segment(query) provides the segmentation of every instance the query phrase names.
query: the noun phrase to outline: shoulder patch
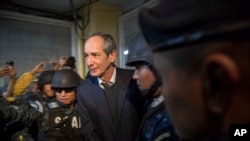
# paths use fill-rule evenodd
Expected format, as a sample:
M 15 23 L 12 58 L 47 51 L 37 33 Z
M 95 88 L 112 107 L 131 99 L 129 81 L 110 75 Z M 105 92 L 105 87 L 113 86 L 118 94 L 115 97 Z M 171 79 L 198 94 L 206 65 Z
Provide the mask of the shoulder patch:
M 53 101 L 55 102 L 51 102 L 47 104 L 49 108 L 50 109 L 56 108 L 61 106 L 58 104 L 58 102 Z
M 41 112 L 39 113 L 43 113 L 43 106 L 41 102 L 36 100 L 37 101 L 29 100 L 29 103 L 32 108 L 36 111 Z

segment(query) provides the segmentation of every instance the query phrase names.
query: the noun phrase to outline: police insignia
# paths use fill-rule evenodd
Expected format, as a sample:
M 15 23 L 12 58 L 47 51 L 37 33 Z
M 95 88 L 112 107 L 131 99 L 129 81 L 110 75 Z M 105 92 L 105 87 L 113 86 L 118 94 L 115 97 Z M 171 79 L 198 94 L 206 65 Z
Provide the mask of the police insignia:
M 36 100 L 36 101 L 29 100 L 29 103 L 32 108 L 36 111 L 39 111 L 37 112 L 43 113 L 43 105 L 41 104 L 42 103 Z
M 51 102 L 47 104 L 50 109 L 56 108 L 60 106 L 57 102 Z

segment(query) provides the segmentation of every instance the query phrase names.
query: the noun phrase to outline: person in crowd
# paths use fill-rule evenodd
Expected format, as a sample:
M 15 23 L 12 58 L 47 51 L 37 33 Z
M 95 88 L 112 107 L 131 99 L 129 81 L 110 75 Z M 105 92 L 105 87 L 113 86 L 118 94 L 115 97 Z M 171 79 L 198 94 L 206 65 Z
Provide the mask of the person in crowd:
M 163 93 L 165 100 L 165 106 L 169 113 L 177 132 L 181 138 L 194 141 L 228 141 L 232 133 L 229 131 L 235 126 L 250 123 L 250 113 L 249 109 L 250 105 L 250 67 L 249 63 L 250 47 L 250 33 L 249 0 L 205 0 L 201 1 L 197 0 L 178 0 L 161 0 L 157 6 L 151 9 L 142 8 L 139 13 L 139 24 L 144 36 L 153 52 L 154 64 L 159 72 L 163 79 Z M 237 140 L 244 140 L 244 136 L 239 139 Z
M 170 118 L 165 108 L 164 103 L 164 99 L 161 93 L 162 86 L 162 82 L 161 78 L 155 68 L 153 64 L 153 59 L 152 54 L 142 34 L 138 34 L 131 42 L 128 48 L 129 53 L 126 64 L 128 66 L 134 67 L 136 68 L 134 72 L 133 79 L 135 79 L 139 88 L 142 92 L 143 96 L 145 96 L 149 104 L 146 108 L 144 116 L 141 124 L 139 133 L 136 141 L 178 141 L 179 139 L 175 132 Z
M 58 61 L 59 62 L 52 62 L 53 66 L 54 64 L 54 69 L 55 71 L 60 70 L 61 70 L 66 63 L 67 61 L 67 57 L 65 56 L 61 56 Z
M 2 93 L 3 98 L 4 97 L 9 101 L 13 101 L 12 95 L 13 97 L 14 86 L 16 82 L 16 69 L 14 65 L 14 62 L 12 61 L 8 61 L 2 69 L 3 73 L 4 71 L 3 76 L 6 75 L 4 76 L 9 76 L 9 82 L 7 88 L 7 90 L 6 91 Z
M 40 74 L 38 79 L 38 83 L 43 93 L 39 94 L 33 94 L 24 100 L 20 100 L 23 104 L 17 106 L 9 105 L 4 99 L 0 98 L 0 117 L 1 121 L 5 119 L 5 130 L 8 130 L 8 126 L 10 126 L 13 124 L 19 123 L 30 129 L 32 127 L 37 127 L 30 130 L 34 134 L 35 140 L 42 141 L 46 140 L 55 141 L 67 141 L 84 140 L 80 133 L 80 118 L 76 106 L 76 87 L 80 84 L 82 80 L 78 74 L 71 70 L 63 69 L 55 72 L 53 71 L 44 71 Z M 18 103 L 18 99 L 14 102 Z M 17 138 L 20 138 L 21 133 Z M 23 139 L 26 136 L 22 136 Z M 27 94 L 22 96 L 27 96 Z
M 14 88 L 13 93 L 14 97 L 24 94 L 26 89 L 27 89 L 32 82 L 32 81 L 36 76 L 38 74 L 44 71 L 45 70 L 44 66 L 45 62 L 41 62 L 35 66 L 31 71 L 23 73 L 17 80 L 15 86 L 14 84 Z
M 0 77 L 6 76 L 9 72 L 10 74 L 10 69 L 8 67 L 4 66 L 0 68 Z
M 98 32 L 89 36 L 86 40 L 84 47 L 84 55 L 86 64 L 88 67 L 90 76 L 86 77 L 85 81 L 79 86 L 77 96 L 78 94 L 78 105 L 82 126 L 82 133 L 87 141 L 96 141 L 100 140 L 105 141 L 130 141 L 135 140 L 139 127 L 142 111 L 142 103 L 143 101 L 140 95 L 140 92 L 136 85 L 136 81 L 132 80 L 133 71 L 119 68 L 115 66 L 115 61 L 117 57 L 117 52 L 115 42 L 112 36 L 108 34 L 100 32 Z
M 11 61 L 7 61 L 5 64 L 5 66 L 11 68 L 15 67 L 15 65 L 14 61 L 10 60 Z
M 69 56 L 71 57 L 68 57 L 66 62 L 63 66 L 63 68 L 70 69 L 76 72 L 77 72 L 76 64 L 76 60 L 74 56 Z
M 14 61 L 7 61 L 4 66 L 0 67 L 0 78 L 2 78 L 6 76 L 10 76 L 10 78 L 13 72 L 16 76 L 16 69 L 15 71 Z M 5 86 L 2 86 L 0 90 L 1 94 L 6 91 L 7 91 L 7 90 L 9 79 L 7 79 L 3 80 L 7 82 L 3 85 Z
M 38 75 L 35 75 L 32 80 L 32 81 L 29 85 L 25 90 L 25 93 L 29 93 L 30 92 L 35 93 L 39 93 L 40 90 L 38 84 Z
M 14 61 L 7 61 L 4 66 L 3 65 L 0 69 L 0 78 L 7 75 L 11 72 L 11 69 L 15 68 L 14 63 Z

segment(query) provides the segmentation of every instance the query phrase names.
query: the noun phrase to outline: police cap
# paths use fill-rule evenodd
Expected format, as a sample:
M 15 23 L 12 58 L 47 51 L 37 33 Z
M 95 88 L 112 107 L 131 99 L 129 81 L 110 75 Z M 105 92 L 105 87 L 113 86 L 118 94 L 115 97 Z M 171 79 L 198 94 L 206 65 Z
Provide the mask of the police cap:
M 176 48 L 185 45 L 203 41 L 230 38 L 240 38 L 248 36 L 249 38 L 250 30 L 250 15 L 249 17 L 250 9 L 250 5 L 249 0 L 161 0 L 158 5 L 153 8 L 149 9 L 145 8 L 140 9 L 139 16 L 139 24 L 142 31 L 146 39 L 150 46 L 153 51 L 157 51 Z
M 128 50 L 129 51 L 127 60 L 126 65 L 129 66 L 134 66 L 137 64 L 135 63 L 143 62 L 147 64 L 152 65 L 153 63 L 153 59 L 152 54 L 149 48 L 148 49 L 148 45 L 144 38 L 142 34 L 140 33 L 131 41 L 129 45 Z

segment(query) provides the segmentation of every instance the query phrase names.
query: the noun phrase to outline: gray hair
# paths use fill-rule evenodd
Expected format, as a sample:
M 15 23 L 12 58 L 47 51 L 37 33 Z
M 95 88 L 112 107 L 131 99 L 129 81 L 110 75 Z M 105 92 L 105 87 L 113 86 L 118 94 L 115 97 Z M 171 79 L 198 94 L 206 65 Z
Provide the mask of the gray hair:
M 112 36 L 109 34 L 101 32 L 97 32 L 95 33 L 94 33 L 87 38 L 87 40 L 92 37 L 97 36 L 101 37 L 104 41 L 104 46 L 103 50 L 107 56 L 108 55 L 111 53 L 112 53 L 112 51 L 116 50 L 116 44 Z

